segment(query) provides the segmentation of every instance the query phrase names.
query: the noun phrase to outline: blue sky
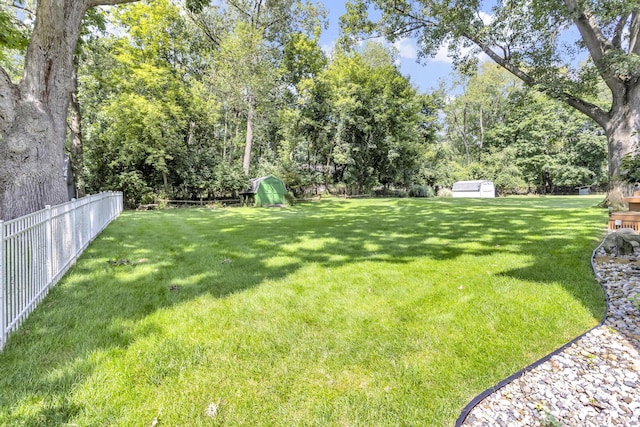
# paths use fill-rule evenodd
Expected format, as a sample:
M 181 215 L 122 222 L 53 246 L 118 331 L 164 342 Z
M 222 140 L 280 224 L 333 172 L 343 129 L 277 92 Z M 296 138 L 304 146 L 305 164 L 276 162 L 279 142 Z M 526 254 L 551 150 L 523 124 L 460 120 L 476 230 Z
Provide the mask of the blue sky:
M 439 80 L 443 79 L 451 82 L 453 69 L 451 65 L 451 61 L 447 58 L 444 51 L 438 53 L 435 58 L 423 59 L 421 63 L 417 63 L 417 50 L 413 40 L 405 39 L 396 44 L 399 53 L 400 69 L 401 73 L 410 78 L 410 81 L 420 90 L 424 92 L 430 92 L 438 87 Z M 329 28 L 323 32 L 320 41 L 321 46 L 326 50 L 330 50 L 337 40 L 339 33 L 339 17 L 345 13 L 345 0 L 321 0 L 324 4 L 328 12 Z
M 409 78 L 413 85 L 423 92 L 430 92 L 438 88 L 440 81 L 444 80 L 447 84 L 446 88 L 451 91 L 452 82 L 455 78 L 451 60 L 447 56 L 446 48 L 441 49 L 434 58 L 422 58 L 421 63 L 417 63 L 417 49 L 414 40 L 406 39 L 394 44 L 399 54 L 399 67 L 402 74 Z M 345 13 L 345 0 L 315 0 L 324 3 L 328 13 L 329 28 L 322 33 L 320 43 L 325 51 L 330 51 L 339 35 L 339 17 Z M 495 4 L 495 0 L 481 1 L 483 12 L 479 12 L 484 20 L 491 20 L 490 11 Z M 567 42 L 575 41 L 581 37 L 574 27 L 564 30 L 562 37 Z M 577 66 L 586 59 L 586 53 L 578 55 L 570 60 L 573 66 Z M 481 54 L 479 61 L 491 61 L 486 55 Z

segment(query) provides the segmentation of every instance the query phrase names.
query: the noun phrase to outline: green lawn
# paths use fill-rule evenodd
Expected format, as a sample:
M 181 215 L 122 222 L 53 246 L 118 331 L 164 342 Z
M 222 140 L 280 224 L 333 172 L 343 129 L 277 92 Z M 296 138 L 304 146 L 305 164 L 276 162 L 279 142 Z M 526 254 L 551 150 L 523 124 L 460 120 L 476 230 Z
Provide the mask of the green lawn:
M 601 199 L 590 197 L 551 197 L 478 200 L 452 199 L 330 200 L 282 209 L 197 209 L 123 213 L 89 248 L 77 264 L 10 340 L 0 356 L 0 425 L 13 426 L 320 426 L 452 426 L 463 406 L 479 392 L 534 361 L 596 324 L 605 311 L 604 295 L 591 274 L 590 256 L 606 228 L 606 211 L 592 207 Z M 108 260 L 130 260 L 133 265 L 111 265 Z

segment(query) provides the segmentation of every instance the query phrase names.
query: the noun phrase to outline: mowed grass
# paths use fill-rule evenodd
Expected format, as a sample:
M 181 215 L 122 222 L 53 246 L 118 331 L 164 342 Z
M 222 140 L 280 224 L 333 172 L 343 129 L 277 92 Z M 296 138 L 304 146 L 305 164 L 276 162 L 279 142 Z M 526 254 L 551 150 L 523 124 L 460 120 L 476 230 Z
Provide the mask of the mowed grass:
M 0 356 L 0 426 L 451 426 L 466 403 L 477 394 L 595 325 L 604 314 L 605 298 L 590 269 L 590 254 L 604 234 L 607 212 L 593 207 L 599 199 L 586 196 L 481 200 L 446 199 L 332 200 L 281 209 L 175 210 L 152 212 L 125 212 L 90 246 L 78 263 L 14 335 Z M 112 265 L 107 261 L 127 259 L 132 265 Z

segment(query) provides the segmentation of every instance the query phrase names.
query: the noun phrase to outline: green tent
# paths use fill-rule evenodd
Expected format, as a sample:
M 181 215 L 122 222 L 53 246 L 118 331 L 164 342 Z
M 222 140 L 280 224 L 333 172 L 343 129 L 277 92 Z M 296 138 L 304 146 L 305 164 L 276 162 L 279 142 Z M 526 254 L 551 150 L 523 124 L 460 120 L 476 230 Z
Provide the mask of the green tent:
M 273 176 L 269 175 L 264 177 L 252 179 L 251 182 L 251 188 L 246 190 L 240 194 L 244 196 L 253 197 L 255 207 L 256 206 L 261 206 L 284 205 L 286 201 L 285 194 L 286 196 L 287 191 L 283 181 Z

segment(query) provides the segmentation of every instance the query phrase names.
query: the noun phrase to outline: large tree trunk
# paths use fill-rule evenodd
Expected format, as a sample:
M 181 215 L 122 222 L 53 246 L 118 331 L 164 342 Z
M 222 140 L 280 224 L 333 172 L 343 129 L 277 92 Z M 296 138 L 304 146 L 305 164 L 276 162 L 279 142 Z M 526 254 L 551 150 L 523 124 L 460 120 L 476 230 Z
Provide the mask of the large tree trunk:
M 14 107 L 13 112 L 2 109 L 3 122 L 0 126 L 1 135 L 0 156 L 3 160 L 0 170 L 0 219 L 11 219 L 51 205 L 68 201 L 68 196 L 64 174 L 64 146 L 66 135 L 66 118 L 71 86 L 72 59 L 78 37 L 81 21 L 87 6 L 61 0 L 41 0 L 38 4 L 35 26 L 26 52 L 24 77 L 18 86 L 9 84 L 10 100 Z
M 608 193 L 604 204 L 615 210 L 621 210 L 624 205 L 622 197 L 631 195 L 633 184 L 626 181 L 625 171 L 621 170 L 621 162 L 624 157 L 630 155 L 639 155 L 640 141 L 640 85 L 628 85 L 619 93 L 615 94 L 612 108 L 609 113 L 609 119 L 604 127 L 608 143 L 608 173 L 610 180 Z
M 0 219 L 8 220 L 43 208 L 47 205 L 57 204 L 69 200 L 64 175 L 64 148 L 66 136 L 66 118 L 72 87 L 73 56 L 77 43 L 82 19 L 87 9 L 96 5 L 122 3 L 131 0 L 38 0 L 35 24 L 26 53 L 24 73 L 21 82 L 16 85 L 11 82 L 6 72 L 0 68 L 0 168 Z

